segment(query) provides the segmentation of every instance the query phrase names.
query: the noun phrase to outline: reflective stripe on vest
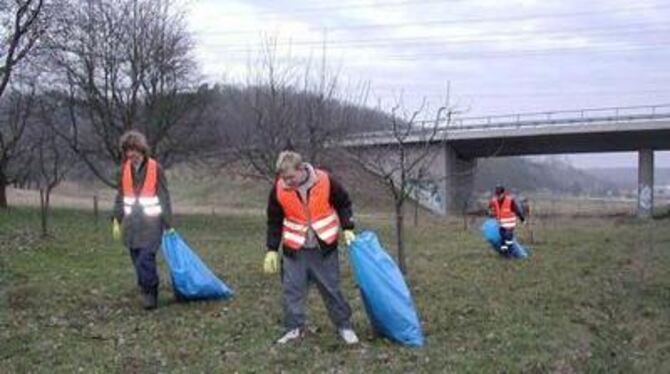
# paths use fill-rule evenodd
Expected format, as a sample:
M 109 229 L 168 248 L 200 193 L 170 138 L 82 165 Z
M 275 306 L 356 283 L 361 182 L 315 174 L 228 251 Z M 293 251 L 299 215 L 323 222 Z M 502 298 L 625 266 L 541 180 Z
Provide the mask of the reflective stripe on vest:
M 153 159 L 149 158 L 147 161 L 145 178 L 138 196 L 134 187 L 134 182 L 132 177 L 131 164 L 129 160 L 124 162 L 122 169 L 122 187 L 124 208 L 124 212 L 127 216 L 133 213 L 133 208 L 139 205 L 145 215 L 151 217 L 158 217 L 162 212 L 162 208 L 157 193 L 157 162 Z
M 276 182 L 277 199 L 283 210 L 284 216 L 282 235 L 282 241 L 285 247 L 296 250 L 302 248 L 307 240 L 308 230 L 311 228 L 319 239 L 328 245 L 336 242 L 339 232 L 339 218 L 330 203 L 330 180 L 326 172 L 316 169 L 316 182 L 310 190 L 307 203 L 302 203 L 297 191 L 286 187 L 280 179 Z
M 496 197 L 492 197 L 491 204 L 493 211 L 494 215 L 498 221 L 501 227 L 508 229 L 513 229 L 516 225 L 516 215 L 512 209 L 512 199 L 509 195 L 505 195 L 501 204 Z

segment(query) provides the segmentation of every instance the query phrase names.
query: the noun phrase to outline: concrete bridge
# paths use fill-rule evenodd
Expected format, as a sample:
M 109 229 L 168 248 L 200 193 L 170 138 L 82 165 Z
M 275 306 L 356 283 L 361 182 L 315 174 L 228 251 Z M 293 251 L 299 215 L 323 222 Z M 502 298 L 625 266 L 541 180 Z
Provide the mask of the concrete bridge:
M 637 151 L 639 156 L 638 187 L 638 216 L 650 217 L 653 211 L 654 150 L 670 150 L 670 104 L 662 105 L 606 108 L 515 114 L 480 117 L 456 118 L 439 125 L 436 134 L 433 127 L 429 130 L 414 130 L 405 138 L 410 153 L 414 147 L 416 152 L 428 146 L 433 154 L 430 171 L 435 180 L 434 189 L 437 195 L 432 197 L 435 211 L 445 214 L 449 211 L 457 211 L 469 197 L 473 188 L 474 172 L 478 158 L 525 155 L 539 155 L 569 153 Z M 343 142 L 343 146 L 356 148 L 364 153 L 386 148 L 396 143 L 392 132 L 381 131 L 359 134 Z M 434 135 L 427 139 L 427 131 Z

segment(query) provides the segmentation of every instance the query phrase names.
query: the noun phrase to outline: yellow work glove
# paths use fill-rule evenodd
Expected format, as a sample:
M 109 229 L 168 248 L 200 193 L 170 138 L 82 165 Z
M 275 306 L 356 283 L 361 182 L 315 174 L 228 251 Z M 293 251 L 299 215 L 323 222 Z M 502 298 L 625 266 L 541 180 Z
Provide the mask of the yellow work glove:
M 343 233 L 345 241 L 346 246 L 350 246 L 351 244 L 355 239 L 355 234 L 353 230 L 344 230 Z
M 118 241 L 121 239 L 121 231 L 119 223 L 117 219 L 113 219 L 112 226 L 112 236 L 113 240 Z
M 264 273 L 269 274 L 273 274 L 277 273 L 278 269 L 278 252 L 276 251 L 267 251 L 264 261 L 263 265 L 263 269 Z

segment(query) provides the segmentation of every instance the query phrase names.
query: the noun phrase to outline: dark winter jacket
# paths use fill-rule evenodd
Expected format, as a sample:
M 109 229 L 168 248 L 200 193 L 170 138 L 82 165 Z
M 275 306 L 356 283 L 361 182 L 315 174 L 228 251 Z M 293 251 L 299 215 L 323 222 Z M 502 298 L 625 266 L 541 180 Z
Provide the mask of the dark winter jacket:
M 283 209 L 277 198 L 277 183 L 275 182 L 269 196 L 267 208 L 267 232 L 266 245 L 268 250 L 276 251 L 281 247 L 284 215 Z M 330 179 L 330 194 L 329 201 L 337 212 L 342 230 L 354 230 L 354 224 L 352 206 L 348 193 L 336 179 L 329 175 Z M 329 245 L 318 239 L 319 247 L 327 252 L 337 249 L 338 243 L 337 241 Z M 284 254 L 291 254 L 292 250 L 284 250 Z

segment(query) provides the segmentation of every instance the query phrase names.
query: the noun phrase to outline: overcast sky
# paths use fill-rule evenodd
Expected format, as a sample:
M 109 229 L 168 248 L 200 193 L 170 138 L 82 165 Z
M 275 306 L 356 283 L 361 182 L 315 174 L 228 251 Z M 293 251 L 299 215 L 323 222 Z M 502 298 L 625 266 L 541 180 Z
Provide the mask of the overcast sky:
M 448 84 L 450 102 L 469 116 L 620 106 L 670 104 L 670 1 L 652 0 L 629 1 L 619 0 L 578 1 L 574 0 L 376 0 L 307 1 L 269 0 L 198 0 L 191 5 L 190 22 L 197 44 L 197 55 L 203 71 L 210 80 L 240 81 L 245 79 L 248 60 L 259 54 L 262 39 L 270 36 L 277 39 L 278 55 L 288 61 L 303 61 L 311 57 L 319 62 L 325 40 L 327 61 L 332 71 L 338 71 L 344 88 L 368 81 L 372 88 L 371 106 L 379 103 L 388 108 L 401 94 L 407 107 L 416 106 L 425 97 L 434 107 L 446 101 Z M 636 166 L 634 154 L 569 157 L 580 167 L 603 166 Z M 670 154 L 657 152 L 657 166 L 670 166 Z

